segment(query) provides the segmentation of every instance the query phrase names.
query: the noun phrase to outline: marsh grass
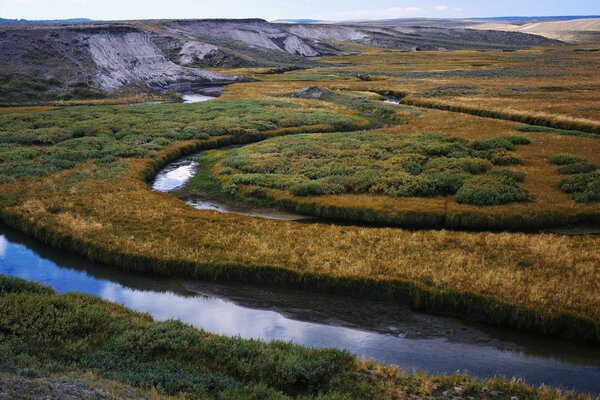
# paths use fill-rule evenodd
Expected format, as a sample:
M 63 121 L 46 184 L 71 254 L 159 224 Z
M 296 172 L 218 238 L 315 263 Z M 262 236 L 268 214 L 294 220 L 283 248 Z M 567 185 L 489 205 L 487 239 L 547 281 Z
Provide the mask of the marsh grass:
M 497 156 L 516 149 L 517 145 L 529 144 L 529 139 L 518 137 L 491 137 L 470 142 L 450 136 L 435 134 L 423 134 L 395 135 L 391 134 L 358 132 L 348 133 L 297 135 L 271 139 L 261 143 L 230 151 L 218 164 L 214 174 L 220 177 L 224 192 L 235 194 L 240 186 L 248 186 L 283 190 L 300 197 L 354 193 L 367 193 L 382 194 L 393 197 L 428 197 L 452 195 L 456 194 L 458 202 L 479 205 L 491 205 L 530 200 L 530 195 L 517 185 L 524 179 L 512 179 L 514 174 L 493 167 L 493 162 L 499 163 Z M 485 178 L 474 178 L 485 173 Z
M 205 140 L 212 136 L 230 135 L 261 138 L 261 132 L 288 128 L 318 126 L 319 130 L 343 130 L 354 129 L 360 125 L 356 117 L 330 113 L 325 111 L 300 109 L 292 103 L 276 102 L 233 101 L 223 102 L 215 101 L 201 106 L 177 106 L 173 105 L 110 107 L 70 107 L 50 110 L 32 114 L 0 114 L 0 182 L 8 182 L 31 176 L 44 176 L 61 170 L 74 168 L 76 164 L 92 159 L 102 163 L 113 163 L 117 158 L 150 157 L 176 141 L 195 140 Z
M 597 276 L 600 263 L 597 236 L 583 236 L 575 238 L 548 234 L 424 231 L 268 221 L 194 210 L 172 196 L 150 192 L 144 182 L 169 160 L 192 151 L 260 140 L 276 135 L 359 130 L 380 127 L 371 133 L 402 135 L 418 132 L 442 133 L 471 142 L 515 134 L 513 122 L 427 108 L 385 105 L 372 92 L 379 90 L 413 93 L 444 85 L 476 85 L 480 94 L 449 98 L 458 104 L 477 101 L 481 108 L 503 109 L 505 104 L 524 113 L 540 110 L 574 119 L 593 119 L 598 105 L 591 88 L 596 80 L 589 72 L 590 56 L 536 51 L 506 54 L 469 52 L 389 54 L 374 50 L 347 58 L 348 62 L 360 62 L 353 74 L 422 68 L 427 70 L 480 68 L 471 64 L 509 64 L 534 62 L 541 57 L 556 71 L 572 71 L 566 80 L 554 83 L 551 74 L 540 74 L 536 79 L 512 77 L 509 83 L 492 72 L 462 78 L 459 73 L 446 77 L 448 84 L 435 80 L 381 76 L 374 81 L 342 80 L 317 83 L 335 93 L 349 94 L 361 104 L 365 98 L 376 102 L 406 123 L 381 122 L 375 114 L 358 115 L 353 102 L 278 97 L 308 86 L 285 78 L 285 74 L 268 76 L 264 81 L 228 86 L 221 100 L 199 105 L 124 106 L 0 109 L 0 136 L 13 140 L 1 146 L 13 159 L 0 162 L 0 169 L 19 167 L 18 159 L 33 169 L 0 184 L 0 220 L 46 243 L 115 266 L 147 274 L 251 282 L 405 302 L 420 310 L 444 313 L 574 339 L 598 341 L 600 320 Z M 533 201 L 485 207 L 457 203 L 450 197 L 397 198 L 363 193 L 318 196 L 318 205 L 308 197 L 294 197 L 276 189 L 265 189 L 267 196 L 352 220 L 378 220 L 435 227 L 517 229 L 574 223 L 600 223 L 596 204 L 576 203 L 557 187 L 561 177 L 547 158 L 556 153 L 582 154 L 591 165 L 600 163 L 597 138 L 549 133 L 521 132 L 532 144 L 516 146 L 514 159 L 502 157 L 495 162 L 511 164 L 493 168 L 513 172 L 511 179 L 533 196 Z M 98 150 L 110 150 L 105 157 L 84 157 L 82 161 L 60 157 L 64 144 L 75 146 L 74 154 L 90 145 L 93 155 L 98 149 L 91 144 L 104 141 Z M 76 164 L 45 174 L 33 174 L 47 154 Z M 532 85 L 574 87 L 557 98 L 545 90 L 543 98 Z M 83 127 L 84 136 L 63 141 L 53 127 L 66 132 Z M 346 59 L 342 57 L 322 70 L 332 75 Z M 27 129 L 38 129 L 46 144 L 33 144 L 37 135 L 27 134 Z M 145 153 L 116 156 L 113 152 L 133 149 Z M 511 90 L 507 85 L 524 86 L 528 90 Z M 408 167 L 409 172 L 419 172 L 416 164 Z M 576 82 L 591 82 L 577 89 Z M 495 93 L 503 93 L 500 106 Z

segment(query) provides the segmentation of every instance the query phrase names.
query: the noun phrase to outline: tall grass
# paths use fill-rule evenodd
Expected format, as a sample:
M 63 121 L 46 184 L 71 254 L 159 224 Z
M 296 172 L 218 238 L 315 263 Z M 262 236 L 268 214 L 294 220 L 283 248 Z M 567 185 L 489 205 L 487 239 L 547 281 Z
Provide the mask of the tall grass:
M 389 90 L 379 90 L 378 93 L 385 96 L 391 96 L 397 99 L 401 104 L 434 109 L 461 113 L 484 117 L 524 123 L 535 126 L 541 126 L 571 132 L 575 131 L 598 135 L 600 132 L 600 124 L 592 124 L 575 120 L 555 119 L 550 116 L 534 115 L 528 115 L 524 113 L 511 112 L 480 108 L 454 104 L 444 103 L 434 99 L 418 98 L 406 93 Z

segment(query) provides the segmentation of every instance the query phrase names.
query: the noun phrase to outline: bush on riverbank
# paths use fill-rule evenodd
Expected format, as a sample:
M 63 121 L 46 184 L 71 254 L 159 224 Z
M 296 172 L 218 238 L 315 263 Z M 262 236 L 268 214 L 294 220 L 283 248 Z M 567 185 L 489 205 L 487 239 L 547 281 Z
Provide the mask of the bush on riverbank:
M 323 400 L 402 399 L 410 397 L 446 398 L 448 394 L 477 399 L 488 398 L 493 391 L 496 398 L 507 399 L 513 397 L 542 397 L 546 399 L 584 399 L 588 397 L 546 388 L 534 388 L 518 382 L 496 378 L 478 382 L 466 375 L 432 376 L 423 373 L 407 375 L 392 367 L 359 361 L 345 351 L 308 348 L 281 342 L 267 343 L 213 335 L 177 321 L 154 322 L 146 315 L 85 295 L 72 294 L 56 295 L 49 288 L 12 278 L 0 277 L 0 363 L 21 375 L 39 377 L 58 372 L 74 375 L 92 372 L 105 379 L 110 379 L 147 390 L 155 390 L 163 394 L 206 399 L 315 399 Z
M 600 170 L 594 165 L 589 163 L 582 157 L 571 154 L 557 154 L 550 157 L 549 161 L 553 164 L 558 165 L 557 173 L 570 176 L 561 180 L 558 186 L 564 192 L 570 195 L 571 198 L 580 203 L 591 203 L 600 201 Z

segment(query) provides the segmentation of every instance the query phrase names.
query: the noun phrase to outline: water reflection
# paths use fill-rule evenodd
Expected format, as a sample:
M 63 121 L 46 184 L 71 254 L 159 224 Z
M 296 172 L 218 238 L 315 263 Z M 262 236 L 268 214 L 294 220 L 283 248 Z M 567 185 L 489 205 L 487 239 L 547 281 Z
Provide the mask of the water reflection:
M 301 215 L 287 212 L 275 209 L 255 207 L 248 205 L 196 198 L 186 200 L 187 204 L 199 210 L 206 211 L 216 211 L 222 213 L 227 213 L 268 219 L 293 221 L 306 220 L 311 218 Z M 202 153 L 198 153 L 172 163 L 163 168 L 156 176 L 150 187 L 153 190 L 165 193 L 174 191 L 183 187 L 196 173 L 199 166 L 198 162 L 194 161 Z
M 398 333 L 389 335 L 363 325 L 360 330 L 346 326 L 353 321 L 368 321 L 375 305 L 365 301 L 362 308 L 359 300 L 327 298 L 298 292 L 279 294 L 256 287 L 257 297 L 252 299 L 252 287 L 241 287 L 235 290 L 206 283 L 141 276 L 107 268 L 40 245 L 18 233 L 0 227 L 0 274 L 19 277 L 47 285 L 62 293 L 71 291 L 91 294 L 152 315 L 156 320 L 178 319 L 214 333 L 269 340 L 278 339 L 316 347 L 335 347 L 349 350 L 360 356 L 398 365 L 405 370 L 425 370 L 435 373 L 450 373 L 460 370 L 482 377 L 495 375 L 516 376 L 535 384 L 544 383 L 598 393 L 600 389 L 600 358 L 597 348 L 582 347 L 566 356 L 562 353 L 572 345 L 557 346 L 555 353 L 548 349 L 535 355 L 496 343 L 477 344 L 477 335 L 485 339 L 486 334 L 467 326 L 463 327 L 466 337 L 473 336 L 475 340 L 468 342 L 440 337 L 414 338 L 400 337 L 413 328 L 403 326 L 402 321 L 396 321 Z M 329 320 L 335 316 L 335 311 L 327 312 L 327 307 L 337 302 L 345 304 L 349 311 L 358 314 L 353 318 L 345 316 L 345 311 L 338 312 L 339 324 L 325 324 L 326 318 L 319 322 L 294 319 L 294 315 L 303 315 L 300 309 L 309 314 L 329 313 Z M 413 313 L 405 318 L 423 321 L 424 325 L 421 329 L 431 326 L 432 331 L 460 325 L 460 321 L 446 322 L 438 318 Z M 286 304 L 283 298 L 291 299 L 294 304 Z M 252 309 L 249 304 L 261 304 Z M 399 308 L 397 313 L 409 312 Z
M 167 192 L 178 189 L 187 183 L 194 175 L 198 164 L 191 159 L 189 158 L 170 164 L 162 170 L 157 175 L 150 187 L 154 190 L 162 192 Z
M 209 101 L 214 99 L 216 98 L 212 96 L 208 96 L 200 94 L 185 94 L 180 97 L 183 101 L 183 103 L 187 103 L 187 104 L 191 103 L 195 103 Z

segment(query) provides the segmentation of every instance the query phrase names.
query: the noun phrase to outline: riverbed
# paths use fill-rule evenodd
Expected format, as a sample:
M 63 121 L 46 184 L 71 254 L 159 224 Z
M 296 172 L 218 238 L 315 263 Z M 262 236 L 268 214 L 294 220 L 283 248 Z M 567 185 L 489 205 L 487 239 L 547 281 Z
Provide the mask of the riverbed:
M 13 230 L 0 226 L 0 274 L 22 278 L 49 286 L 58 292 L 81 292 L 122 304 L 135 310 L 148 313 L 158 320 L 177 319 L 213 333 L 266 340 L 283 340 L 313 347 L 333 347 L 350 351 L 358 356 L 396 365 L 406 371 L 423 370 L 436 374 L 452 373 L 460 370 L 482 378 L 497 375 L 521 378 L 531 384 L 544 384 L 600 394 L 600 351 L 597 347 L 462 322 L 457 319 L 417 313 L 402 305 L 287 290 L 277 290 L 245 285 L 228 285 L 139 275 L 93 263 L 73 255 L 47 247 Z

